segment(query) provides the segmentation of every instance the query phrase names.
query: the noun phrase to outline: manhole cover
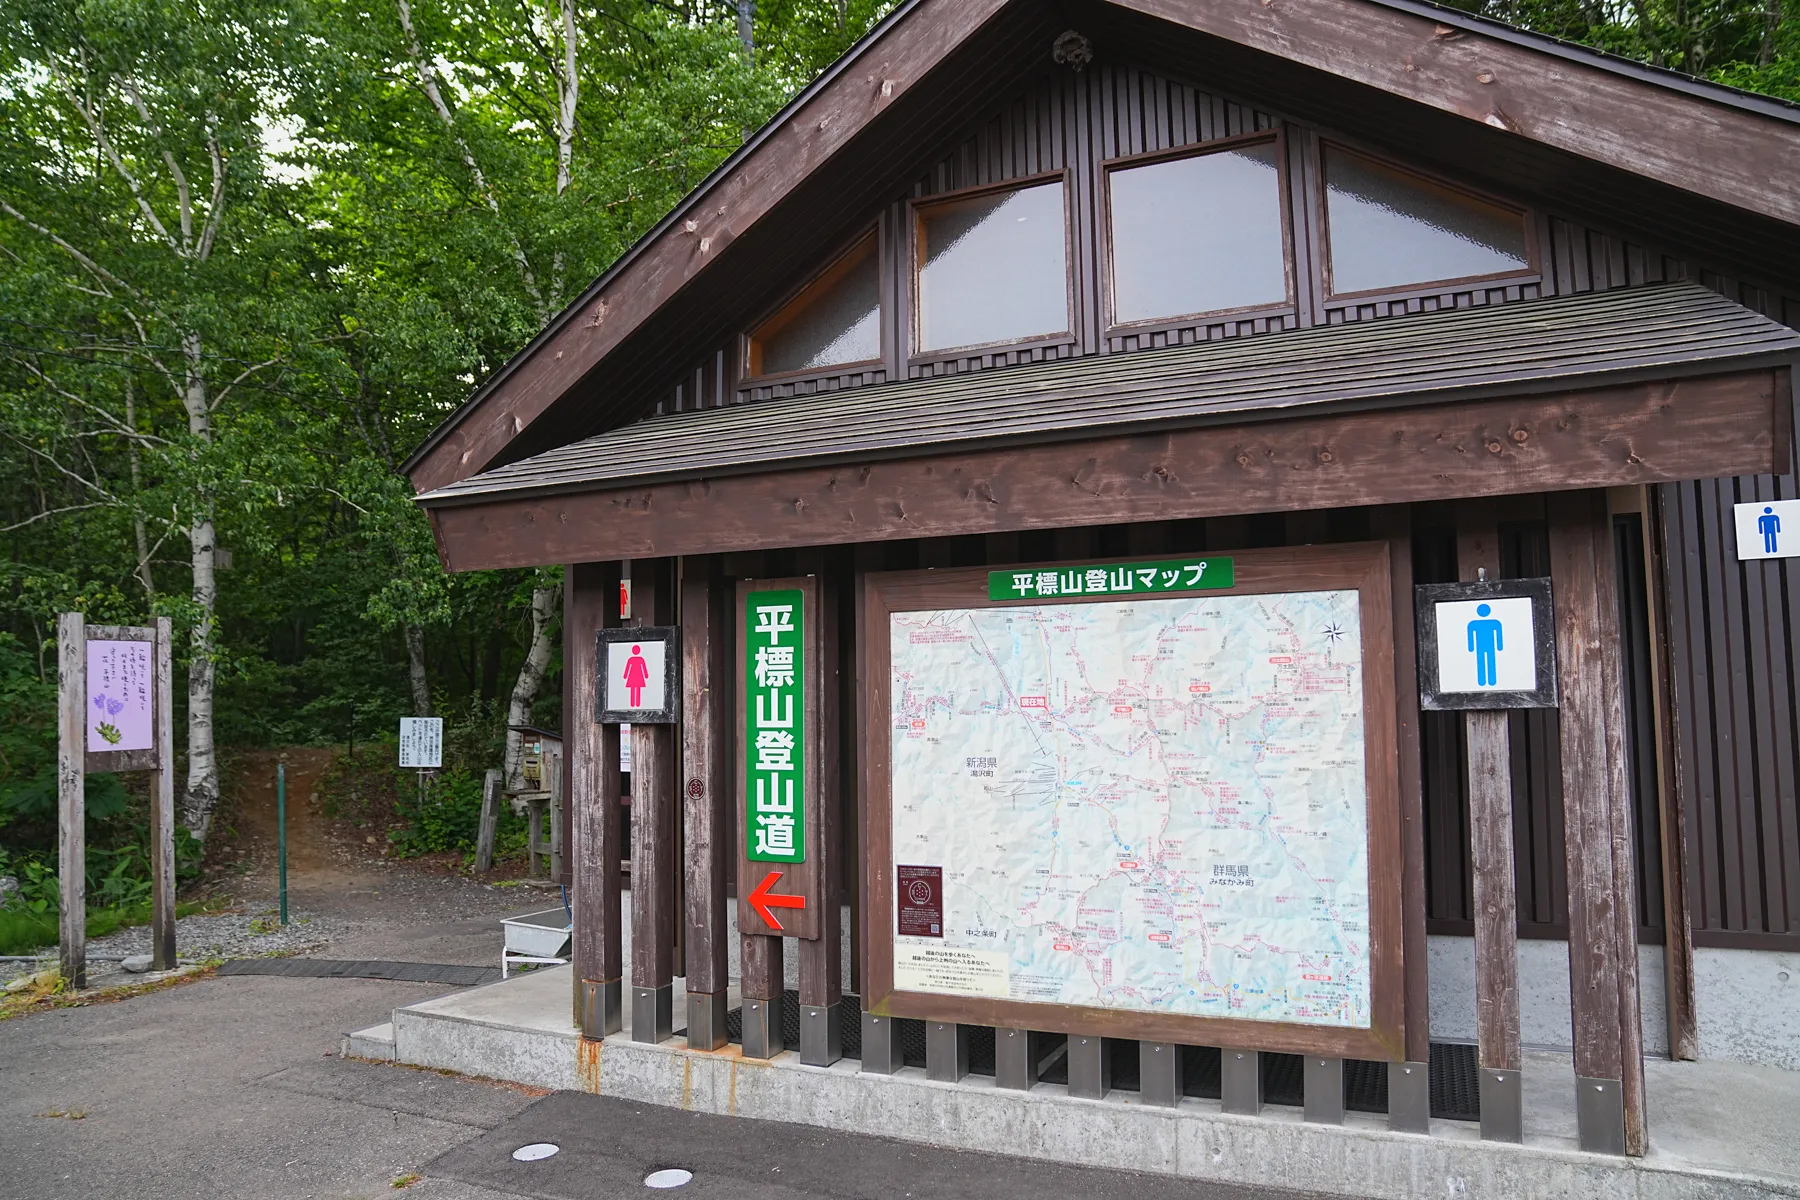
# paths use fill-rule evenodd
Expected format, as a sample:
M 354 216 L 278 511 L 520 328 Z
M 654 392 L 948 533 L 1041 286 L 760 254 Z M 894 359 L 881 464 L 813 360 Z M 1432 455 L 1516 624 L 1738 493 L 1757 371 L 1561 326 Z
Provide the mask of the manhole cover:
M 558 1153 L 560 1148 L 556 1144 L 548 1143 L 534 1143 L 519 1147 L 512 1154 L 513 1160 L 525 1162 L 546 1159 Z
M 693 1172 L 683 1169 L 671 1168 L 656 1171 L 646 1176 L 644 1182 L 645 1186 L 654 1189 L 671 1189 L 683 1186 L 693 1179 Z

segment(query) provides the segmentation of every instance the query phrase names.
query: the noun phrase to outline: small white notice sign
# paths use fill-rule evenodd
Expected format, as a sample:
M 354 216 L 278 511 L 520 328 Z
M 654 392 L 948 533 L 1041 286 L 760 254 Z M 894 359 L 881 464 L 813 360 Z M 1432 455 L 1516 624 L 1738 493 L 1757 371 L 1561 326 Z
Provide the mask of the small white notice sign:
M 1800 500 L 1775 500 L 1734 504 L 1737 550 L 1739 561 L 1800 557 Z
M 399 766 L 403 768 L 438 768 L 442 767 L 443 723 L 441 718 L 403 717 L 400 722 L 399 747 Z
M 1488 691 L 1527 692 L 1537 689 L 1536 644 L 1532 601 L 1528 596 L 1436 603 L 1435 608 L 1440 693 L 1472 693 Z

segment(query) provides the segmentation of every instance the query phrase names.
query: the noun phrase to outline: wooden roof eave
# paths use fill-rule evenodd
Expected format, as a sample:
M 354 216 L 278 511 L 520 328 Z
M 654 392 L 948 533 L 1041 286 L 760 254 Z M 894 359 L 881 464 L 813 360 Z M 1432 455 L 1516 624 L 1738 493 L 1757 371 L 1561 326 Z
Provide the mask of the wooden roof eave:
M 1788 183 L 1800 170 L 1800 115 L 1790 106 L 1662 72 L 1412 0 L 1321 0 L 1305 6 L 1225 6 L 1180 0 L 1118 0 L 1098 8 L 1126 9 L 1314 68 L 1786 224 L 1800 224 L 1800 191 Z M 1004 0 L 908 0 L 735 154 L 429 437 L 404 467 L 422 493 L 504 461 L 509 446 L 786 194 L 916 86 L 932 67 L 1010 5 Z

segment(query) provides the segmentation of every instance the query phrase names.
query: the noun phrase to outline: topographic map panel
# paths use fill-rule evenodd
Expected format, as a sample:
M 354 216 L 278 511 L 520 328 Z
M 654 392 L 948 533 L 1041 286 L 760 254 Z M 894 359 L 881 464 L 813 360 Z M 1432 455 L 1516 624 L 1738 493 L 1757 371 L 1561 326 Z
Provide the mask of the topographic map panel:
M 1370 1027 L 1369 905 L 1362 661 L 1358 594 L 1352 590 L 894 613 L 891 617 L 893 846 L 897 878 L 911 881 L 894 947 L 898 990 L 1350 1028 Z

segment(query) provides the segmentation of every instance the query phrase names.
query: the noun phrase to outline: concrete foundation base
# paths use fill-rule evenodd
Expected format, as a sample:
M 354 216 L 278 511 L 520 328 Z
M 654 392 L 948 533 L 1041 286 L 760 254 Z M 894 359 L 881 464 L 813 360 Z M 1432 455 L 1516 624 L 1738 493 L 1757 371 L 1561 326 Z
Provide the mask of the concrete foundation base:
M 1800 1105 L 1800 1074 L 1728 1063 L 1649 1063 L 1652 1153 L 1641 1161 L 1580 1152 L 1576 1147 L 1574 1075 L 1566 1055 L 1528 1054 L 1524 1079 L 1524 1145 L 1482 1142 L 1471 1122 L 1431 1121 L 1428 1136 L 1389 1131 L 1384 1116 L 1350 1112 L 1341 1126 L 1305 1123 L 1300 1110 L 1269 1105 L 1255 1118 L 1226 1114 L 1218 1102 L 1184 1096 L 1174 1108 L 1146 1107 L 1135 1093 L 1108 1092 L 1101 1100 L 1075 1099 L 1064 1086 L 1039 1083 L 1024 1091 L 1002 1090 L 987 1076 L 940 1084 L 910 1066 L 886 1076 L 862 1071 L 854 1059 L 811 1068 L 789 1051 L 765 1061 L 745 1058 L 734 1045 L 712 1052 L 690 1050 L 680 1036 L 659 1044 L 633 1043 L 628 1031 L 599 1041 L 582 1040 L 572 1022 L 569 969 L 556 968 L 395 1011 L 394 1056 L 404 1063 L 719 1114 L 783 1120 L 1070 1163 L 1151 1171 L 1178 1176 L 1395 1200 L 1418 1196 L 1659 1200 L 1680 1197 L 1800 1197 L 1800 1147 L 1791 1134 Z

